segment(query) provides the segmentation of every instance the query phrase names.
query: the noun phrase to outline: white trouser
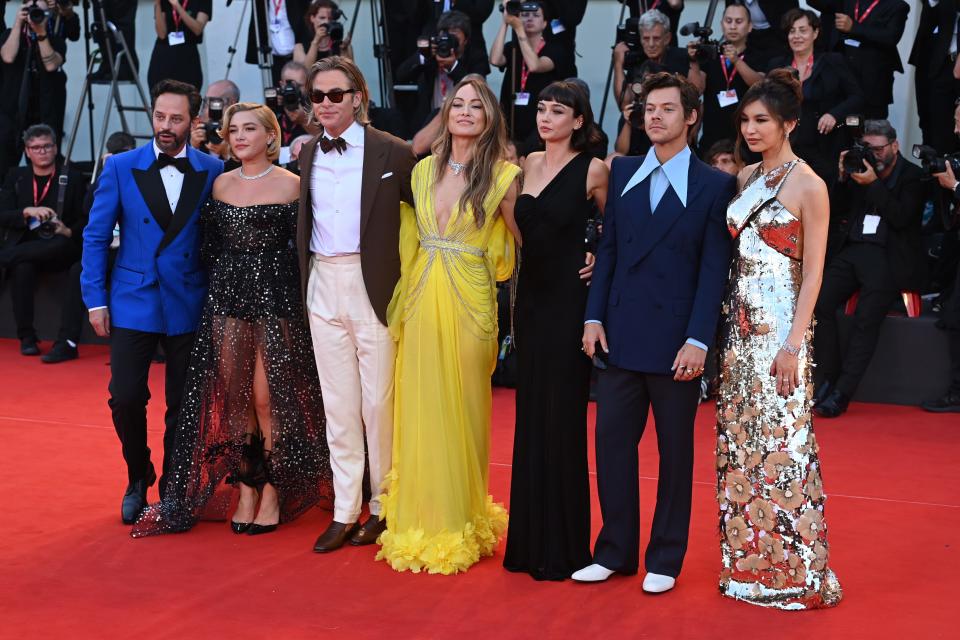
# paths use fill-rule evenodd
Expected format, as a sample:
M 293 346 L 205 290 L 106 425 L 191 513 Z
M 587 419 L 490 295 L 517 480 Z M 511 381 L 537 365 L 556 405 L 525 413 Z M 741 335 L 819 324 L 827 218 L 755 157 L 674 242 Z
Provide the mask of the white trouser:
M 387 329 L 378 319 L 369 301 L 363 280 L 359 255 L 328 257 L 314 254 L 309 274 L 306 303 L 326 417 L 326 431 L 331 457 L 335 495 L 334 521 L 349 524 L 358 520 L 361 510 L 364 469 L 364 427 L 369 461 L 371 486 L 374 497 L 369 504 L 371 514 L 380 515 L 379 495 L 382 482 L 391 465 L 393 422 L 394 378 L 396 346 Z

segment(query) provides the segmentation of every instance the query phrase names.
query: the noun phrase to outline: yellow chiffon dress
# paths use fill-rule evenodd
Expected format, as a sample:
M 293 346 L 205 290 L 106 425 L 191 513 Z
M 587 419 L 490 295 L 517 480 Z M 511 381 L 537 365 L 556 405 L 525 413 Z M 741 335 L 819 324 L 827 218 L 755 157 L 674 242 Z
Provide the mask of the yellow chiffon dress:
M 492 555 L 507 526 L 507 511 L 488 495 L 488 462 L 490 445 L 491 379 L 497 356 L 496 282 L 511 276 L 515 258 L 513 239 L 497 209 L 520 169 L 503 161 L 496 166 L 494 183 L 485 200 L 485 223 L 478 228 L 470 208 L 453 210 L 444 234 L 439 232 L 433 200 L 435 173 L 433 156 L 417 164 L 412 175 L 416 213 L 405 206 L 402 213 L 401 240 L 402 277 L 388 311 L 390 328 L 399 342 L 395 379 L 395 417 L 392 468 L 385 481 L 382 505 L 387 528 L 380 538 L 377 559 L 386 560 L 395 570 L 449 574 L 465 571 L 482 557 Z

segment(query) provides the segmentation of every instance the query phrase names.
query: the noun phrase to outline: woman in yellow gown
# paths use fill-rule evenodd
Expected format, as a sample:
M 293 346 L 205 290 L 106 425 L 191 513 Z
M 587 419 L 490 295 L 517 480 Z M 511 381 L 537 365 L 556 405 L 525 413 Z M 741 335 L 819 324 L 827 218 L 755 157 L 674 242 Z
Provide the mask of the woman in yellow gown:
M 490 444 L 491 378 L 497 355 L 496 281 L 508 279 L 514 267 L 513 210 L 519 168 L 503 161 L 506 147 L 505 125 L 494 95 L 483 81 L 463 80 L 450 92 L 442 110 L 443 130 L 433 146 L 433 154 L 416 165 L 412 177 L 416 213 L 404 209 L 401 236 L 402 277 L 388 312 L 391 329 L 399 341 L 396 375 L 393 467 L 386 480 L 382 501 L 387 528 L 378 541 L 382 546 L 377 556 L 399 571 L 451 574 L 466 570 L 483 556 L 491 555 L 507 527 L 507 511 L 488 496 L 488 461 Z

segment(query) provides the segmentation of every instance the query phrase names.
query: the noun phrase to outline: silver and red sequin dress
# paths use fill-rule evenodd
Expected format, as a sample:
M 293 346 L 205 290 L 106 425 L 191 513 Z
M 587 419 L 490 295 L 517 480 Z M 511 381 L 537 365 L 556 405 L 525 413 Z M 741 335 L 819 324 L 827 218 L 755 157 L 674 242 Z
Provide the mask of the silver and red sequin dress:
M 843 594 L 836 576 L 830 569 L 820 460 L 812 420 L 812 329 L 807 330 L 799 355 L 800 386 L 788 397 L 779 396 L 769 368 L 791 329 L 802 278 L 802 226 L 776 197 L 798 160 L 763 175 L 759 166 L 727 208 L 727 223 L 736 243 L 728 293 L 723 308 L 723 324 L 720 343 L 721 377 L 717 409 L 717 450 L 716 461 L 720 515 L 719 529 L 723 567 L 719 587 L 723 595 L 762 606 L 786 609 L 810 609 L 837 605 Z

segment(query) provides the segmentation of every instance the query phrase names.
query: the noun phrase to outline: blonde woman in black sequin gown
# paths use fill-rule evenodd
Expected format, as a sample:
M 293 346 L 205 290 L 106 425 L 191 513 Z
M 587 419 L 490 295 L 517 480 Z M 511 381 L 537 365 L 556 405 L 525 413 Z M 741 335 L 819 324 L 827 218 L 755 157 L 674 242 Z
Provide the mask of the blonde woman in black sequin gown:
M 762 154 L 762 162 L 746 167 L 739 175 L 740 192 L 728 206 L 727 221 L 735 246 L 727 296 L 724 303 L 720 354 L 722 361 L 718 411 L 718 448 L 716 456 L 722 562 L 719 590 L 723 595 L 761 606 L 795 610 L 837 605 L 842 595 L 838 580 L 828 565 L 829 556 L 820 460 L 811 417 L 812 317 L 822 277 L 829 213 L 828 193 L 824 182 L 793 152 L 787 136 L 797 126 L 802 98 L 800 84 L 788 69 L 775 70 L 747 92 L 740 106 L 740 133 L 751 151 Z
M 210 287 L 196 339 L 179 424 L 169 482 L 163 501 L 147 509 L 131 531 L 134 537 L 187 530 L 200 519 L 225 519 L 236 492 L 227 485 L 238 485 L 240 497 L 230 525 L 234 533 L 261 534 L 275 530 L 279 523 L 291 520 L 333 492 L 320 387 L 300 294 L 294 242 L 300 181 L 295 175 L 272 164 L 279 152 L 280 128 L 272 111 L 261 105 L 240 102 L 226 110 L 222 134 L 242 166 L 217 178 L 212 196 L 201 212 L 204 239 L 201 251 L 210 269 Z

